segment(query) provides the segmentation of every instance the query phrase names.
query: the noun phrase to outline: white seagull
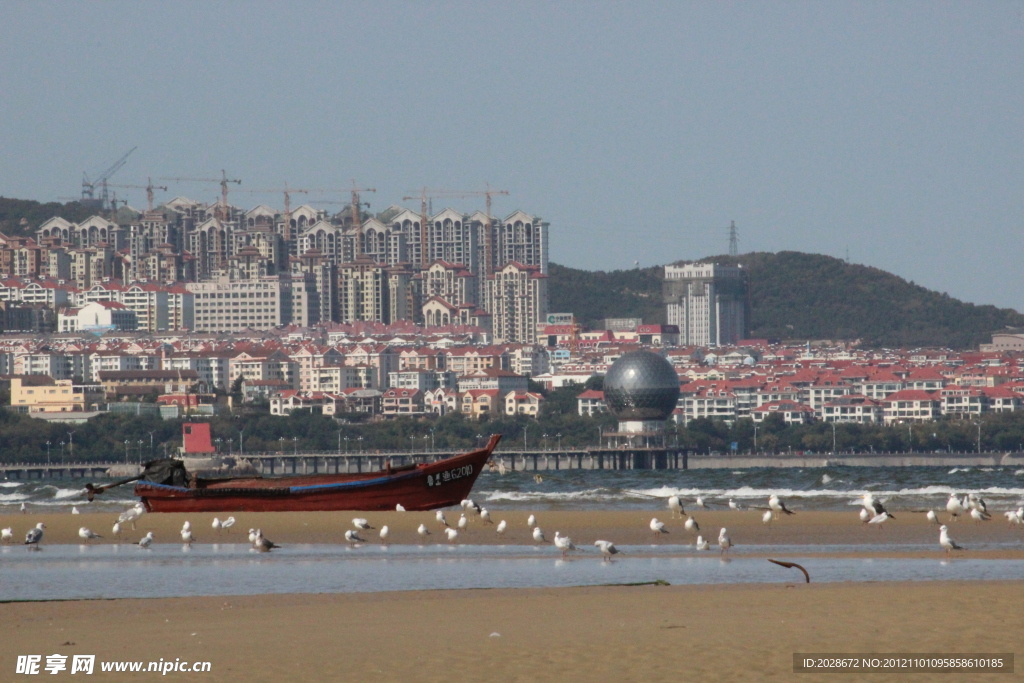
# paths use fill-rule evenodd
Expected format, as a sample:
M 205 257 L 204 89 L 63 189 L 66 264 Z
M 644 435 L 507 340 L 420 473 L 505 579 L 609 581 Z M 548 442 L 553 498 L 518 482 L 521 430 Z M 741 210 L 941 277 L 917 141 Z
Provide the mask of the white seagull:
M 871 524 L 876 524 L 879 528 L 883 528 L 880 526 L 890 519 L 895 517 L 887 512 L 884 512 L 880 514 L 873 517 L 868 523 Z
M 344 536 L 346 541 L 350 543 L 365 542 L 365 540 L 359 536 L 357 532 L 353 530 L 347 530 Z
M 946 509 L 951 517 L 951 521 L 958 520 L 960 515 L 964 512 L 964 506 L 958 497 L 954 494 L 951 493 L 946 505 Z
M 449 526 L 445 518 L 443 511 L 439 510 L 435 514 L 435 519 L 441 524 L 446 527 Z
M 399 512 L 404 512 L 407 510 L 400 503 L 396 503 L 396 511 Z
M 481 508 L 480 515 L 482 521 L 487 524 L 493 524 L 493 521 L 491 519 L 489 511 L 485 508 Z
M 501 520 L 498 524 L 495 530 L 497 534 L 503 534 L 507 527 L 506 520 Z
M 692 532 L 695 531 L 699 532 L 700 530 L 699 526 L 696 520 L 692 516 L 687 518 L 686 522 L 684 524 L 684 528 L 688 531 Z
M 970 515 L 973 520 L 977 523 L 989 520 L 991 517 L 978 508 L 972 507 L 970 510 Z
M 22 514 L 26 514 L 27 510 L 27 506 L 23 501 L 20 505 L 20 511 Z
M 221 531 L 222 525 L 221 521 L 215 516 L 211 524 L 212 528 L 219 533 Z
M 603 556 L 603 561 L 611 561 L 611 557 L 616 554 L 620 554 L 620 552 L 611 541 L 597 540 L 593 544 L 599 548 Z
M 182 528 L 180 533 L 183 543 L 188 544 L 194 543 L 194 538 L 191 529 L 190 522 L 185 521 Z
M 864 523 L 868 523 L 873 516 L 871 512 L 869 512 L 867 508 L 861 508 L 859 514 L 859 519 Z
M 567 552 L 577 550 L 576 546 L 572 543 L 570 538 L 566 536 L 560 536 L 558 531 L 556 530 L 553 543 L 562 553 L 563 558 L 565 557 Z
M 153 542 L 153 532 L 149 531 L 138 543 L 138 547 L 145 549 L 149 549 Z
M 355 518 L 351 521 L 354 527 L 359 530 L 374 530 L 375 528 L 370 525 L 366 519 L 362 518 Z
M 534 527 L 532 534 L 535 543 L 547 542 L 543 532 L 540 527 Z
M 697 551 L 705 551 L 709 550 L 710 545 L 708 541 L 703 539 L 702 536 L 698 535 L 695 545 Z
M 0 530 L 0 541 L 6 544 L 13 542 L 14 535 L 13 534 L 13 527 L 8 527 Z
M 120 522 L 115 522 L 112 527 L 112 534 L 120 540 L 121 526 Z
M 652 519 L 649 525 L 650 530 L 658 537 L 662 534 L 668 534 L 669 532 L 665 525 L 656 518 L 652 518 Z
M 532 528 L 532 527 L 536 526 L 537 521 L 535 515 L 531 514 L 528 518 L 527 523 L 528 527 Z
M 457 539 L 458 535 L 458 530 L 451 528 L 446 528 L 445 530 L 449 543 L 453 542 Z
M 721 554 L 726 553 L 734 544 L 732 543 L 730 538 L 727 534 L 726 528 L 722 528 L 719 535 L 718 542 L 721 550 Z
M 425 537 L 431 533 L 425 524 L 421 523 L 418 528 L 417 532 L 421 537 Z
M 686 513 L 685 511 L 680 498 L 678 495 L 674 495 L 670 497 L 669 496 L 667 504 L 668 508 L 671 512 L 672 517 L 681 516 Z
M 248 533 L 248 539 L 251 544 L 255 544 L 257 539 L 257 535 L 256 530 L 251 528 Z
M 44 523 L 40 522 L 33 528 L 28 531 L 25 538 L 25 544 L 31 547 L 37 548 L 43 537 L 45 527 Z
M 254 549 L 260 552 L 269 552 L 275 548 L 280 548 L 280 545 L 275 544 L 265 537 L 264 537 L 261 529 L 256 529 L 253 545 Z
M 697 496 L 695 503 L 696 506 L 703 509 L 708 509 L 708 507 L 703 500 L 701 496 Z
M 881 501 L 875 498 L 872 492 L 865 492 L 862 496 L 862 503 L 864 508 L 868 510 L 872 517 L 879 515 L 887 511 Z
M 1009 525 L 1019 524 L 1022 522 L 1018 519 L 1016 511 L 1011 510 L 1004 512 L 1004 515 L 1007 519 Z
M 458 528 L 461 530 L 465 530 L 468 525 L 468 520 L 464 513 L 460 515 L 458 523 Z
M 232 515 L 225 520 L 221 524 L 222 528 L 226 530 L 233 526 L 236 522 L 235 518 Z
M 929 510 L 926 514 L 926 518 L 929 523 L 938 524 L 939 522 L 938 518 L 934 510 Z
M 76 506 L 73 506 L 71 512 L 71 514 L 75 514 L 76 515 L 81 514 Z
M 382 544 L 387 544 L 389 535 L 389 529 L 387 525 L 383 525 L 380 530 L 379 535 Z
M 123 512 L 118 518 L 118 522 L 122 524 L 127 523 L 125 522 L 131 523 L 133 531 L 136 528 L 135 523 L 145 512 L 145 508 L 141 503 L 137 503 L 136 505 Z
M 763 524 L 768 525 L 773 521 L 773 510 L 767 510 L 762 516 L 762 520 Z
M 79 529 L 78 536 L 84 540 L 87 545 L 89 540 L 103 537 L 95 533 L 86 527 L 83 526 Z
M 772 494 L 769 498 L 768 504 L 771 511 L 777 516 L 780 512 L 788 515 L 795 514 L 787 508 L 785 504 L 776 494 Z
M 939 543 L 945 550 L 948 557 L 953 550 L 963 550 L 963 548 L 950 538 L 948 534 L 948 529 L 945 524 L 940 527 L 940 532 Z
M 734 511 L 741 511 L 745 510 L 745 506 L 740 505 L 730 498 L 729 501 L 729 508 Z
M 968 504 L 972 509 L 976 509 L 984 515 L 988 515 L 986 502 L 981 497 L 969 492 L 968 497 Z

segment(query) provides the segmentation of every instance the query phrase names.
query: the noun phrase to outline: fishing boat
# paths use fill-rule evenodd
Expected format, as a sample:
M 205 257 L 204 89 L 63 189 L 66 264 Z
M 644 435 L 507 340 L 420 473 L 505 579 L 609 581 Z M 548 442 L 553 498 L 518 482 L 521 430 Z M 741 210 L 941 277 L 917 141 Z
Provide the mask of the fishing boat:
M 353 474 L 319 474 L 271 477 L 258 476 L 205 478 L 189 473 L 182 459 L 164 459 L 147 463 L 141 476 L 100 487 L 86 486 L 89 498 L 109 488 L 135 481 L 134 493 L 149 512 L 219 512 L 324 511 L 357 510 L 370 511 L 395 510 L 398 504 L 410 511 L 435 509 L 456 505 L 468 496 L 475 481 L 502 436 L 496 434 L 491 436 L 485 447 L 431 463 L 392 467 L 389 460 L 383 470 Z

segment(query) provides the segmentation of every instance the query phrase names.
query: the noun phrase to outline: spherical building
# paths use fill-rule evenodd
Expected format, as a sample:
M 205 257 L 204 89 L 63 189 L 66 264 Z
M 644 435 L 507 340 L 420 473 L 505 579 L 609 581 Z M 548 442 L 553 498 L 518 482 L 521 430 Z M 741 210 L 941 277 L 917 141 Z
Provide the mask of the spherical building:
M 680 380 L 672 364 L 662 356 L 650 351 L 642 350 L 625 354 L 615 361 L 604 378 L 604 398 L 610 413 L 620 420 L 620 432 L 637 432 L 660 431 L 676 406 L 680 391 Z

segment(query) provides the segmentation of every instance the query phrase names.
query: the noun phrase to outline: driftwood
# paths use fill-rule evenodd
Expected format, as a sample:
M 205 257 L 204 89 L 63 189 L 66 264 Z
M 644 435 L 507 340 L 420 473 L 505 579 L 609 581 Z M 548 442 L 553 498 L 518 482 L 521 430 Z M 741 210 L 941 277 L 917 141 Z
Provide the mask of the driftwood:
M 809 574 L 806 569 L 802 566 L 798 564 L 790 562 L 780 561 L 772 559 L 768 559 L 768 561 L 777 565 L 788 568 L 797 568 L 805 575 L 806 583 L 810 583 L 810 579 Z

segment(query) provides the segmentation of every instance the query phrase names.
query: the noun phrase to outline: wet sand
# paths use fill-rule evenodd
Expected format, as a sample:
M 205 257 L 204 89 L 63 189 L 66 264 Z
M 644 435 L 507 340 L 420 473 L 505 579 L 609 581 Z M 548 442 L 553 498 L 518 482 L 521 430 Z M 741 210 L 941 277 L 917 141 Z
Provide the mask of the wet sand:
M 937 525 L 929 524 L 922 513 L 896 512 L 896 517 L 879 528 L 859 522 L 856 507 L 847 512 L 813 511 L 784 516 L 769 525 L 762 524 L 760 511 L 692 511 L 700 526 L 700 533 L 714 545 L 720 528 L 726 527 L 739 552 L 746 546 L 759 545 L 806 546 L 806 554 L 821 552 L 820 546 L 835 545 L 865 546 L 865 554 L 891 553 L 912 557 L 941 557 Z M 422 544 L 416 530 L 421 522 L 432 531 L 426 542 L 445 543 L 443 528 L 432 512 L 338 512 L 298 513 L 234 513 L 237 521 L 232 529 L 218 533 L 211 528 L 213 517 L 226 518 L 224 514 L 144 514 L 133 532 L 128 524 L 122 535 L 122 542 L 136 542 L 148 531 L 153 531 L 156 543 L 180 543 L 180 528 L 186 519 L 190 521 L 198 543 L 245 543 L 249 527 L 261 527 L 267 537 L 279 544 L 318 543 L 344 543 L 344 532 L 352 527 L 352 517 L 365 517 L 374 527 L 389 526 L 391 544 Z M 693 544 L 697 534 L 685 531 L 682 519 L 672 519 L 667 510 L 643 511 L 547 511 L 537 513 L 537 520 L 550 542 L 556 530 L 571 537 L 577 545 L 589 545 L 596 539 L 606 539 L 622 545 L 665 544 Z M 0 527 L 14 527 L 15 543 L 22 543 L 26 531 L 40 521 L 46 524 L 44 544 L 79 544 L 78 527 L 85 526 L 106 537 L 93 543 L 117 542 L 110 532 L 116 513 L 56 514 L 30 513 L 0 515 Z M 981 558 L 1024 559 L 1024 525 L 1010 526 L 999 516 L 988 522 L 963 521 L 948 523 L 951 535 L 968 549 L 963 556 Z M 474 519 L 467 530 L 461 532 L 457 542 L 471 544 L 533 545 L 527 511 L 492 511 L 493 526 Z M 666 523 L 670 533 L 655 538 L 648 525 L 654 515 Z M 972 544 L 1014 544 L 1002 549 L 971 550 Z M 934 551 L 900 550 L 900 545 L 921 544 L 934 547 Z M 460 510 L 445 510 L 448 524 L 456 526 Z M 495 524 L 505 518 L 509 528 L 501 537 L 495 531 Z M 368 541 L 377 541 L 377 531 L 361 532 Z M 889 546 L 882 550 L 867 550 L 867 546 Z M 941 514 L 944 524 L 949 516 Z
M 6 680 L 13 678 L 13 658 L 18 654 L 96 654 L 99 660 L 155 660 L 161 658 L 213 662 L 206 681 L 542 681 L 793 680 L 793 652 L 890 653 L 994 653 L 1019 651 L 1024 620 L 1024 591 L 1019 583 L 924 583 L 596 587 L 568 589 L 537 589 L 89 601 L 0 604 L 0 622 L 5 626 L 0 645 L 0 661 Z M 868 676 L 802 674 L 798 680 L 864 680 L 880 681 L 973 680 L 968 674 L 874 673 Z M 93 680 L 130 680 L 132 675 L 96 673 Z M 167 680 L 196 675 L 170 673 Z

